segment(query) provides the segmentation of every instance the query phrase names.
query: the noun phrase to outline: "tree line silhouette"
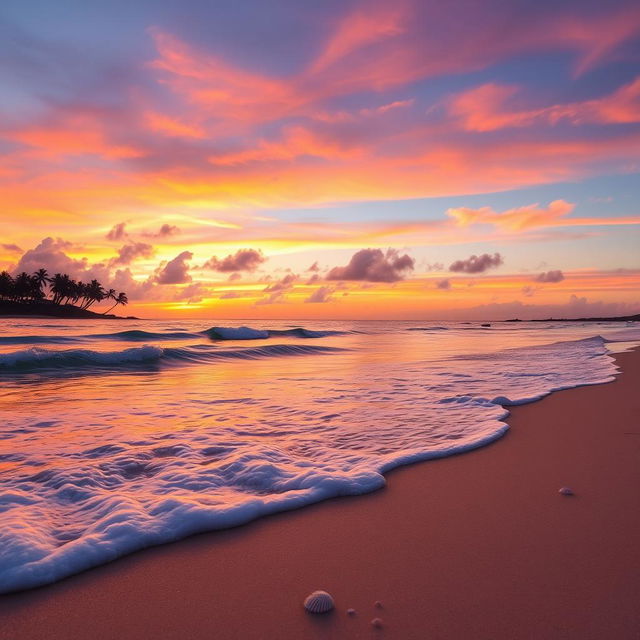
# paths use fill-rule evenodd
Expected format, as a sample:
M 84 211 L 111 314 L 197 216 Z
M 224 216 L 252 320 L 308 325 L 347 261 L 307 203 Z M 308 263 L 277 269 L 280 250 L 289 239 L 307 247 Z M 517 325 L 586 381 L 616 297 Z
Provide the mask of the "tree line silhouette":
M 0 300 L 8 300 L 13 302 L 24 303 L 48 302 L 59 306 L 70 305 L 86 310 L 94 304 L 106 300 L 113 300 L 113 305 L 104 314 L 108 313 L 117 305 L 125 305 L 129 302 L 126 293 L 122 292 L 118 293 L 113 289 L 106 290 L 95 278 L 88 283 L 73 280 L 66 274 L 57 273 L 50 277 L 46 269 L 41 268 L 31 275 L 25 272 L 19 273 L 14 277 L 6 271 L 0 272 Z

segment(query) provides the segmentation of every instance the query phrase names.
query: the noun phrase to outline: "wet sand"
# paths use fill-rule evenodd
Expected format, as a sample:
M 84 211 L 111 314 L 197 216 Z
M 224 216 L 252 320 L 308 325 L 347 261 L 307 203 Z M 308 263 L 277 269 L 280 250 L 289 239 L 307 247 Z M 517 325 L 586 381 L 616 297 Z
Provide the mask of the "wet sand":
M 496 443 L 470 453 L 402 468 L 389 474 L 386 489 L 362 497 L 337 499 L 290 513 L 269 517 L 238 529 L 196 536 L 178 543 L 150 549 L 50 586 L 24 593 L 0 597 L 0 637 L 14 640 L 193 639 L 240 640 L 329 639 L 350 638 L 539 640 L 640 639 L 640 350 L 615 356 L 623 372 L 613 383 L 559 392 L 533 404 L 512 408 L 509 433 Z M 338 609 L 326 616 L 310 616 L 300 604 L 308 592 L 320 588 L 332 592 Z M 564 485 L 573 488 L 575 496 L 561 496 L 557 490 Z M 369 622 L 376 617 L 383 619 L 383 628 L 375 630 Z M 356 616 L 345 615 L 349 606 L 357 610 Z

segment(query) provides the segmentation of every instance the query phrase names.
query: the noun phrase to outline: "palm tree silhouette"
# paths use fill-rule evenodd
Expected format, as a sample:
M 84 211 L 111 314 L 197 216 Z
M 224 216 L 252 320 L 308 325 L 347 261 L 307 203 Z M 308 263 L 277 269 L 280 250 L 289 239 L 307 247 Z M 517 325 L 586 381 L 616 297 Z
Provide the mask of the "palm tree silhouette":
M 88 309 L 91 305 L 104 299 L 105 295 L 105 292 L 101 284 L 94 278 L 88 285 L 85 285 L 83 296 L 85 301 L 81 308 Z
M 116 301 L 114 305 L 108 310 L 103 313 L 104 316 L 109 310 L 110 310 L 118 304 L 117 299 L 116 290 L 114 289 L 109 289 L 105 294 L 104 299 L 108 300 L 112 300 Z
M 106 311 L 105 314 L 109 312 L 118 305 L 120 304 L 120 305 L 124 306 L 129 303 L 128 302 L 128 298 L 127 296 L 124 292 L 120 292 L 117 297 L 112 298 L 115 300 L 115 304 Z
M 87 283 L 74 280 L 67 274 L 55 273 L 51 278 L 45 268 L 40 268 L 31 275 L 26 272 L 21 272 L 14 277 L 6 270 L 0 272 L 0 300 L 10 301 L 21 304 L 31 304 L 45 300 L 49 303 L 61 306 L 72 304 L 77 306 L 81 309 L 86 310 L 94 304 L 106 300 L 113 300 L 114 303 L 104 314 L 112 310 L 115 306 L 128 304 L 128 299 L 126 293 L 122 292 L 117 295 L 114 289 L 105 290 L 100 282 L 94 279 Z M 48 294 L 52 297 L 47 298 L 47 284 L 49 288 Z
M 0 272 L 0 298 L 12 298 L 14 294 L 14 281 L 11 275 L 5 270 L 5 271 Z
M 41 291 L 50 281 L 47 270 L 43 268 L 39 268 L 33 275 L 33 279 Z
M 71 280 L 67 274 L 56 273 L 51 280 L 51 290 L 54 295 L 53 302 L 56 304 L 61 304 L 63 299 L 70 297 L 71 287 Z
M 28 273 L 24 272 L 19 273 L 14 280 L 14 295 L 16 299 L 21 300 L 30 297 L 32 289 L 32 283 L 31 278 Z

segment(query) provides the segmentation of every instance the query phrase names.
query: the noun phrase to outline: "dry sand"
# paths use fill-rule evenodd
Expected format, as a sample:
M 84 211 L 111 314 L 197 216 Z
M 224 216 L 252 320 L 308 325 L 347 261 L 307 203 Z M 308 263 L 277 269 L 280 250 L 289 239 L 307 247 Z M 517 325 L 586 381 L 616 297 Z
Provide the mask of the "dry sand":
M 540 640 L 640 639 L 640 350 L 615 357 L 624 372 L 614 383 L 559 392 L 539 402 L 512 409 L 511 430 L 502 440 L 475 452 L 407 467 L 388 474 L 388 488 L 367 496 L 334 500 L 298 511 L 263 519 L 240 529 L 197 536 L 177 544 L 146 550 L 55 585 L 0 599 L 0 637 L 14 640 L 191 639 L 271 640 L 348 638 Z M 307 593 L 318 588 L 328 589 L 336 598 L 337 610 L 326 616 L 307 615 L 300 604 Z M 574 488 L 576 496 L 566 497 L 557 493 L 563 484 Z M 378 631 L 369 624 L 374 617 L 381 617 L 385 625 Z M 346 616 L 348 606 L 356 609 L 356 616 Z M 378 599 L 384 608 L 373 608 Z

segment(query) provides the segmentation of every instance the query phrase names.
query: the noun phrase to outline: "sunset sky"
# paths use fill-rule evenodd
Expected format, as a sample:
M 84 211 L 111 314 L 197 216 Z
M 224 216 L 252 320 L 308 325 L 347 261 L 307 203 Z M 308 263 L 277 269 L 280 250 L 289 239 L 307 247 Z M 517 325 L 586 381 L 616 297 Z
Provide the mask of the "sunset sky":
M 126 313 L 144 317 L 486 319 L 640 313 L 640 5 L 633 1 L 501 2 L 236 0 L 158 0 L 95 2 L 76 0 L 4 0 L 0 9 L 0 269 L 31 272 L 41 266 L 85 281 L 93 278 L 130 296 Z

